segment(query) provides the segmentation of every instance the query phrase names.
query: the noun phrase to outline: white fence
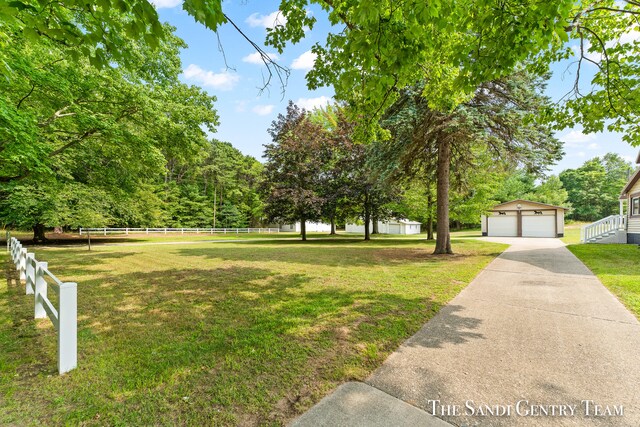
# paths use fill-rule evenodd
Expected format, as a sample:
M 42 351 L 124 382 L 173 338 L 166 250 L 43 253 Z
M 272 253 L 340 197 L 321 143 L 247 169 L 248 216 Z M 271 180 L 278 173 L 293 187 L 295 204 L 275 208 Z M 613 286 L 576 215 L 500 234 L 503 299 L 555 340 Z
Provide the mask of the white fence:
M 20 281 L 25 283 L 26 295 L 34 295 L 34 318 L 49 318 L 57 330 L 58 348 L 58 366 L 59 374 L 63 374 L 77 367 L 77 284 L 70 282 L 62 282 L 48 270 L 48 263 L 36 261 L 34 254 L 28 252 L 17 239 L 12 237 L 7 232 L 7 249 L 20 275 Z M 58 305 L 56 308 L 48 297 L 48 279 L 52 280 L 51 287 L 58 295 Z
M 281 230 L 277 228 L 79 228 L 79 234 L 81 235 L 89 233 L 94 234 L 101 234 L 106 236 L 108 234 L 139 234 L 162 233 L 166 234 L 173 233 L 179 233 L 183 234 L 187 233 L 204 234 L 230 234 L 253 233 L 266 234 L 277 233 Z

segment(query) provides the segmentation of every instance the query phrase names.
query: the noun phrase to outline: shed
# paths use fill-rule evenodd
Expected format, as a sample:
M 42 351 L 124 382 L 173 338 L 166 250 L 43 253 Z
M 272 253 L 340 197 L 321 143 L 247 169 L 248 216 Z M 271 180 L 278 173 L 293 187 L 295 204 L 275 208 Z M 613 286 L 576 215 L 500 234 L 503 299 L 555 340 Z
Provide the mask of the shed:
M 481 228 L 483 236 L 510 237 L 564 237 L 564 215 L 567 208 L 563 207 L 520 199 L 518 199 L 494 206 L 492 210 L 481 216 Z
M 385 234 L 399 234 L 403 235 L 420 234 L 421 223 L 405 219 L 396 219 L 398 220 L 378 221 L 378 232 Z M 364 223 L 360 224 L 352 223 L 346 223 L 345 230 L 347 232 L 360 233 L 364 233 Z M 373 224 L 372 221 L 369 225 L 369 231 L 373 232 Z
M 331 224 L 316 222 L 306 221 L 306 232 L 331 232 Z M 281 224 L 279 228 L 283 232 L 301 232 L 301 222 L 297 222 L 294 224 Z

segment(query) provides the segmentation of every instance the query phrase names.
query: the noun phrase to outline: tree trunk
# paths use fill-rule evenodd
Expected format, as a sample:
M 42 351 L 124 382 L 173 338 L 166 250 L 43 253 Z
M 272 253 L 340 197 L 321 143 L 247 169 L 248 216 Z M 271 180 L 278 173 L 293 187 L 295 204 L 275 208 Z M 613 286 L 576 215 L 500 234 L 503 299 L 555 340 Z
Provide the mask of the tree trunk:
M 334 235 L 338 234 L 336 232 L 335 217 L 331 217 L 331 228 L 330 235 Z
M 44 242 L 47 240 L 45 236 L 45 228 L 43 224 L 37 224 L 33 226 L 33 231 L 34 235 L 33 240 L 35 242 Z
M 304 217 L 302 217 L 301 220 L 301 233 L 302 241 L 306 241 L 307 240 L 306 233 L 306 221 Z
M 427 198 L 428 217 L 427 218 L 427 240 L 432 240 L 434 239 L 433 230 L 433 214 L 432 210 L 433 206 L 433 201 L 431 191 L 429 191 Z
M 372 234 L 379 234 L 378 225 L 378 219 L 377 215 L 372 215 Z
M 365 235 L 364 240 L 369 242 L 370 238 L 370 235 L 369 226 L 371 218 L 371 214 L 369 202 L 369 197 L 368 193 L 365 193 L 364 214 L 364 219 L 365 227 L 364 225 Z
M 436 244 L 434 254 L 454 254 L 451 248 L 449 224 L 449 184 L 450 172 L 451 150 L 450 141 L 445 137 L 440 141 L 438 146 L 437 169 L 437 219 Z

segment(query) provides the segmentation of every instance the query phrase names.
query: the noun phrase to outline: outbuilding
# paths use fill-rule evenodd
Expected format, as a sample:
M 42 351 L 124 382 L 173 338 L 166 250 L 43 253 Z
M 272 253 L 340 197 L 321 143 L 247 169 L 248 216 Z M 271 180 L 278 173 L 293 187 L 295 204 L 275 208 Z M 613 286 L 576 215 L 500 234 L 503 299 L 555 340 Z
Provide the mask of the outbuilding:
M 404 219 L 392 219 L 394 220 L 378 221 L 378 232 L 384 234 L 398 234 L 405 235 L 420 234 L 421 222 Z M 345 230 L 346 232 L 359 233 L 364 233 L 364 222 L 360 224 L 354 223 L 346 223 Z M 373 232 L 373 223 L 370 222 L 368 231 Z
M 331 224 L 319 222 L 306 221 L 306 232 L 331 232 Z M 297 222 L 293 224 L 281 224 L 279 228 L 283 232 L 301 232 L 301 222 Z
M 564 237 L 564 214 L 568 208 L 519 199 L 496 205 L 485 215 L 481 217 L 482 236 L 509 237 Z

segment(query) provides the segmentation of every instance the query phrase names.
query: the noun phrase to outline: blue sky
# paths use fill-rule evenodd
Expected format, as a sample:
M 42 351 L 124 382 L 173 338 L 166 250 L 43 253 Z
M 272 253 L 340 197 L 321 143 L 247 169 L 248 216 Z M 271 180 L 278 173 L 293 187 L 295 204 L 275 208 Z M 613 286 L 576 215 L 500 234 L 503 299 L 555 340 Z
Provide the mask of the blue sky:
M 182 0 L 152 0 L 158 9 L 161 20 L 168 22 L 177 28 L 177 34 L 190 46 L 181 53 L 183 68 L 182 80 L 187 83 L 198 85 L 217 98 L 216 107 L 221 120 L 217 133 L 213 136 L 217 139 L 230 142 L 244 153 L 261 159 L 264 144 L 271 142 L 267 130 L 273 120 L 284 111 L 289 99 L 308 109 L 325 104 L 330 101 L 334 90 L 327 88 L 311 91 L 306 88 L 305 74 L 313 65 L 313 56 L 309 51 L 314 42 L 323 42 L 330 26 L 323 17 L 325 13 L 316 7 L 309 11 L 319 18 L 316 25 L 299 44 L 289 46 L 281 56 L 273 48 L 263 48 L 266 52 L 273 54 L 278 63 L 291 69 L 283 98 L 279 81 L 275 77 L 269 89 L 260 93 L 266 68 L 258 59 L 252 47 L 229 25 L 223 26 L 219 32 L 220 43 L 224 50 L 224 55 L 220 52 L 218 38 L 213 32 L 198 24 L 181 9 Z M 639 150 L 623 142 L 620 134 L 606 132 L 586 135 L 579 127 L 558 132 L 557 137 L 564 142 L 565 156 L 550 172 L 557 173 L 565 169 L 579 167 L 585 160 L 611 152 L 618 153 L 630 161 L 634 160 Z M 276 1 L 227 0 L 223 4 L 224 11 L 254 42 L 262 44 L 266 34 L 266 28 L 282 21 Z M 564 95 L 573 84 L 573 77 L 565 64 L 555 64 L 552 70 L 553 74 L 547 92 L 554 100 Z

